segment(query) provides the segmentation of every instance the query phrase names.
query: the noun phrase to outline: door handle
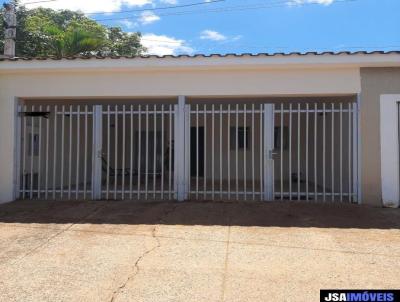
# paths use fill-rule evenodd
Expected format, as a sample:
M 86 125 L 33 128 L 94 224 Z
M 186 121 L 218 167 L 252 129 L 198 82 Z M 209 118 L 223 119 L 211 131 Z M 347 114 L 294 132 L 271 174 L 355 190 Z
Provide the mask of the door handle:
M 269 150 L 269 159 L 272 160 L 274 159 L 273 156 L 279 154 L 276 152 L 273 151 L 275 150 Z

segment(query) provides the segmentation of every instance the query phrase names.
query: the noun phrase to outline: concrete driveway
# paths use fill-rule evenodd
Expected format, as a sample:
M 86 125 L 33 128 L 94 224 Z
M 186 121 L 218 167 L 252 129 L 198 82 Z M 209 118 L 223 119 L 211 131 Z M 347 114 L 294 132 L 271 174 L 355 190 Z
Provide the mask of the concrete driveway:
M 355 206 L 306 203 L 231 203 L 197 202 L 174 203 L 102 202 L 38 202 L 18 202 L 0 206 L 0 301 L 7 301 L 175 301 L 253 301 L 319 301 L 319 289 L 324 288 L 400 288 L 400 209 L 379 209 Z

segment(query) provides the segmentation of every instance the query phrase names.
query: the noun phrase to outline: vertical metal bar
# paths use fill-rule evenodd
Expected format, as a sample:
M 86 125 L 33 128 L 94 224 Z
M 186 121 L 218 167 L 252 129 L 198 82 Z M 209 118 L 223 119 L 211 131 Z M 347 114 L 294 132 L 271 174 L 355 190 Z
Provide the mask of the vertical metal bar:
M 306 188 L 306 199 L 308 202 L 309 198 L 309 105 L 310 104 L 306 103 L 306 151 L 305 149 L 306 158 L 305 162 L 306 166 L 306 180 L 305 184 Z
M 207 107 L 208 106 L 204 105 L 204 113 L 203 111 L 204 117 L 204 176 L 203 180 L 204 184 L 203 188 L 204 192 L 203 191 L 204 196 L 204 200 L 208 199 L 207 198 Z
M 200 105 L 196 104 L 196 200 L 198 200 L 199 196 L 198 197 L 199 185 L 199 106 Z
M 274 146 L 274 104 L 265 104 L 264 107 L 264 152 L 264 167 L 263 165 L 264 173 L 264 200 L 269 201 L 274 200 L 274 163 L 272 155 L 273 150 Z
M 157 157 L 157 121 L 156 123 L 157 117 L 157 107 L 155 104 L 153 108 L 154 110 L 153 116 L 154 120 L 153 142 L 153 199 L 157 198 L 156 197 L 156 183 L 157 163 L 156 161 Z
M 88 107 L 89 106 L 85 105 L 85 131 L 84 150 L 84 180 L 83 178 L 84 185 L 83 194 L 83 199 L 86 200 L 87 188 L 87 157 L 88 139 Z
M 352 193 L 352 145 L 351 147 L 352 139 L 352 105 L 350 102 L 348 105 L 348 194 L 349 202 L 353 202 Z
M 319 104 L 315 103 L 314 108 L 314 152 L 314 200 L 317 200 L 318 198 L 318 188 L 317 183 L 318 185 L 317 172 L 317 127 L 318 109 L 318 105 Z
M 354 170 L 355 176 L 354 183 L 356 195 L 355 197 L 358 204 L 362 204 L 362 198 L 361 175 L 361 127 L 360 122 L 361 124 L 360 117 L 361 96 L 359 93 L 357 96 L 357 101 L 354 105 L 355 116 L 354 117 L 354 122 L 356 126 L 354 130 L 353 140 L 355 149 L 354 156 L 354 162 L 355 162 L 354 166 L 355 172 Z
M 49 168 L 49 130 L 50 126 L 49 122 L 49 118 L 47 118 L 46 123 L 46 147 L 45 166 L 45 198 L 47 201 L 48 197 L 48 190 Z M 49 104 L 46 108 L 46 112 L 50 112 L 50 108 Z
M 130 152 L 130 160 L 129 179 L 129 199 L 132 200 L 133 198 L 133 153 L 133 144 L 134 134 L 133 136 L 134 130 L 134 126 L 133 122 L 134 118 L 133 111 L 133 105 L 130 105 L 130 144 L 129 148 Z
M 297 122 L 298 122 L 297 129 L 297 192 L 297 200 L 300 200 L 301 198 L 300 189 L 300 180 L 301 176 L 300 165 L 301 157 L 300 159 L 300 155 L 301 135 L 301 130 L 300 132 L 301 126 L 301 105 L 302 104 L 298 103 L 298 107 Z
M 191 109 L 191 105 L 185 105 L 184 110 L 185 113 L 184 126 L 185 131 L 184 132 L 185 137 L 183 143 L 184 141 L 185 159 L 185 165 L 184 170 L 185 174 L 184 181 L 185 187 L 184 196 L 185 200 L 190 198 L 191 186 L 191 177 L 190 173 L 191 165 L 191 155 L 190 157 L 191 149 L 191 113 L 190 115 Z
M 265 164 L 263 159 L 264 157 L 264 143 L 263 139 L 264 135 L 263 131 L 264 127 L 264 113 L 263 106 L 264 105 L 260 104 L 259 115 L 259 119 L 260 139 L 259 137 L 260 145 L 260 152 L 259 150 L 260 156 L 260 161 L 259 165 L 260 169 L 259 168 L 260 174 L 260 200 L 264 200 L 264 189 L 265 191 L 264 185 L 264 181 L 263 176 L 264 178 L 264 166 Z
M 68 173 L 68 198 L 70 201 L 71 197 L 72 179 L 72 134 L 73 114 L 73 109 L 72 105 L 70 105 L 69 110 L 70 110 L 69 123 L 69 148 Z
M 110 179 L 110 148 L 111 142 L 110 142 L 111 122 L 111 112 L 110 105 L 108 105 L 107 108 L 107 119 L 108 123 L 107 130 L 107 169 L 106 174 L 107 172 L 106 179 L 106 197 L 107 201 L 109 199 Z
M 161 200 L 165 199 L 164 198 L 164 126 L 165 121 L 164 116 L 164 104 L 162 104 L 161 107 L 161 155 L 160 153 L 161 161 Z
M 33 199 L 33 184 L 34 176 L 33 178 L 34 164 L 33 166 L 34 158 L 34 132 L 35 134 L 34 127 L 34 117 L 32 114 L 31 121 L 31 135 L 30 133 L 31 141 L 31 145 L 30 164 L 30 199 Z M 35 109 L 35 107 L 36 106 L 32 105 L 31 110 L 33 113 Z
M 146 115 L 145 113 L 146 121 L 146 126 L 145 145 L 145 151 L 146 149 L 145 156 L 145 198 L 147 201 L 148 197 L 148 171 L 149 143 L 149 108 L 147 104 L 146 106 Z
M 102 178 L 102 153 L 101 155 L 102 147 L 102 142 L 103 134 L 102 127 L 103 129 L 102 120 L 102 116 L 103 114 L 101 105 L 95 105 L 93 108 L 93 126 L 92 160 L 92 199 L 97 200 L 101 199 L 102 193 L 102 188 L 101 184 Z
M 169 152 L 168 156 L 169 164 L 169 199 L 173 198 L 172 197 L 172 155 L 172 119 L 173 115 L 172 111 L 173 105 L 169 105 Z
M 179 150 L 179 120 L 180 111 L 179 108 L 179 97 L 178 100 L 178 104 L 174 106 L 174 152 L 173 156 L 174 156 L 173 160 L 174 170 L 173 169 L 174 175 L 174 198 L 178 200 L 179 196 L 179 185 L 178 169 L 178 165 L 177 161 L 182 159 L 178 159 L 176 150 Z M 179 155 L 182 156 L 182 154 Z
M 122 194 L 121 199 L 124 200 L 125 198 L 125 174 L 126 169 L 125 168 L 125 158 L 126 138 L 126 108 L 124 104 L 122 107 L 122 124 L 123 122 L 122 129 L 122 165 L 121 169 L 122 175 Z
M 175 139 L 176 142 L 175 147 L 175 167 L 177 179 L 176 178 L 177 188 L 177 199 L 181 201 L 185 200 L 187 192 L 188 185 L 187 184 L 187 170 L 189 161 L 188 158 L 188 154 L 187 141 L 190 137 L 188 134 L 188 115 L 187 117 L 188 106 L 185 105 L 185 96 L 179 96 L 178 99 L 177 112 Z
M 21 193 L 21 176 L 23 176 L 23 172 L 21 163 L 22 163 L 22 124 L 22 118 L 24 114 L 22 112 L 22 106 L 20 105 L 20 101 L 16 101 L 14 106 L 15 130 L 15 146 L 14 151 L 15 155 L 14 160 L 14 168 L 15 166 L 14 175 L 14 189 L 13 195 L 15 200 L 20 199 L 22 194 Z
M 357 102 L 353 103 L 352 109 L 353 113 L 353 133 L 352 138 L 353 138 L 352 142 L 353 154 L 352 152 L 353 158 L 353 165 L 352 169 L 353 173 L 353 179 L 352 177 L 353 183 L 353 202 L 359 203 L 360 204 L 361 203 L 360 194 L 359 189 L 360 191 L 359 180 L 359 170 L 358 166 L 359 162 L 359 134 L 358 107 L 360 99 L 360 98 L 359 94 L 357 97 Z
M 23 123 L 23 128 L 22 133 L 23 131 L 22 158 L 22 198 L 25 199 L 26 187 L 26 154 L 28 149 L 28 145 L 29 141 L 27 137 L 27 130 L 26 132 L 27 126 L 27 118 L 25 114 L 27 111 L 27 107 L 25 104 L 23 107 L 22 121 Z
M 323 149 L 322 153 L 323 157 L 323 195 L 323 201 L 326 201 L 326 103 L 323 103 Z
M 61 167 L 61 175 L 60 194 L 60 199 L 63 199 L 64 187 L 64 147 L 65 129 L 65 105 L 63 105 L 62 108 L 62 118 L 61 125 L 62 123 L 61 146 L 61 163 L 60 161 Z
M 76 181 L 75 179 L 76 185 L 76 199 L 80 198 L 79 197 L 79 181 L 80 163 L 80 150 L 81 146 L 80 141 L 80 105 L 78 105 L 77 108 L 77 144 L 76 148 L 77 148 L 76 167 Z
M 343 105 L 344 104 L 340 103 L 340 145 L 339 149 L 340 147 L 340 175 L 339 179 L 340 185 L 340 201 L 343 202 Z
M 284 189 L 284 184 L 283 165 L 283 158 L 284 136 L 284 105 L 285 104 L 281 103 L 280 122 L 280 199 L 283 200 L 284 198 L 284 193 L 283 195 Z
M 228 119 L 227 126 L 227 158 L 228 180 L 228 201 L 231 197 L 231 170 L 231 162 L 230 158 L 231 152 L 231 148 L 230 144 L 231 144 L 230 138 L 231 130 L 231 106 L 232 105 L 228 104 L 228 108 L 227 119 Z
M 138 108 L 138 143 L 137 141 L 138 149 L 138 165 L 137 169 L 138 177 L 137 198 L 138 199 L 140 199 L 141 193 L 141 162 L 142 136 L 141 137 L 142 133 L 141 127 L 142 128 L 141 124 L 142 116 L 141 105 L 139 105 Z
M 117 174 L 118 166 L 118 109 L 118 105 L 115 105 L 115 109 L 114 116 L 115 114 L 114 131 L 114 200 L 118 199 L 117 198 L 118 184 L 118 172 Z
M 235 142 L 236 149 L 235 152 L 235 172 L 236 190 L 236 200 L 240 199 L 239 198 L 239 185 L 238 166 L 238 151 L 239 147 L 238 143 L 239 139 L 239 106 L 240 105 L 236 104 L 236 111 L 235 115 L 236 119 L 236 123 Z
M 245 103 L 244 106 L 243 113 L 244 111 L 243 118 L 243 122 L 244 128 L 243 126 L 244 133 L 243 137 L 244 143 L 243 153 L 244 171 L 243 175 L 244 177 L 244 199 L 246 202 L 247 198 L 247 173 L 246 169 L 247 169 L 246 163 L 247 159 L 246 153 L 247 155 L 247 127 L 246 122 L 247 107 Z
M 255 115 L 255 109 L 254 104 L 253 102 L 251 109 L 251 132 L 252 148 L 251 146 L 252 152 L 252 200 L 255 200 L 255 141 L 254 143 L 255 137 L 255 119 L 254 121 Z
M 53 150 L 53 178 L 52 187 L 53 193 L 52 191 L 53 200 L 55 200 L 56 196 L 56 179 L 57 155 L 57 136 L 58 138 L 57 131 L 57 121 L 58 109 L 57 105 L 55 105 L 54 110 L 54 128 L 53 145 L 54 143 Z
M 220 170 L 219 174 L 220 180 L 220 198 L 222 201 L 223 197 L 223 171 L 222 167 L 223 161 L 222 157 L 223 155 L 222 151 L 223 135 L 223 129 L 222 125 L 223 113 L 222 115 L 223 107 L 221 103 L 220 108 L 220 114 L 219 119 L 220 123 L 220 127 L 219 135 L 220 133 L 219 148 L 219 158 Z
M 334 162 L 334 141 L 335 143 L 334 137 L 335 133 L 334 130 L 335 124 L 334 120 L 335 118 L 334 109 L 335 111 L 334 103 L 332 103 L 331 108 L 332 112 L 331 117 L 331 141 L 331 194 L 332 192 L 331 200 L 334 201 L 335 197 L 334 178 L 334 169 L 335 171 Z
M 211 133 L 211 137 L 212 141 L 211 142 L 212 146 L 211 151 L 212 162 L 211 166 L 212 180 L 212 200 L 216 199 L 215 198 L 214 192 L 215 188 L 215 183 L 214 185 L 215 179 L 215 158 L 214 154 L 215 140 L 215 106 L 216 105 L 212 104 L 212 120 Z
M 38 158 L 38 173 L 37 192 L 37 198 L 40 199 L 41 187 L 41 172 L 42 168 L 41 164 L 42 160 L 42 137 L 42 119 L 43 118 L 39 117 L 39 138 L 38 145 L 39 143 Z M 39 106 L 39 111 L 42 112 L 42 105 Z
M 289 106 L 289 176 L 289 199 L 292 200 L 292 103 L 290 103 Z

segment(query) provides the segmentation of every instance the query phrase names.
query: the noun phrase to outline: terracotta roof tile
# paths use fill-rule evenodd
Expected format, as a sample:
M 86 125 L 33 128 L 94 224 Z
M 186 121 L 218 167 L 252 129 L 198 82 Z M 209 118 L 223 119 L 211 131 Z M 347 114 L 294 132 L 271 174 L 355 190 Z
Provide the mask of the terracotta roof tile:
M 179 55 L 165 55 L 161 56 L 157 55 L 124 56 L 116 56 L 112 55 L 108 56 L 94 55 L 83 55 L 60 57 L 51 56 L 43 57 L 12 57 L 14 58 L 2 57 L 0 55 L 0 61 L 27 61 L 36 60 L 40 61 L 49 60 L 73 60 L 80 59 L 84 60 L 95 59 L 108 59 L 106 58 L 115 59 L 135 59 L 140 58 L 144 59 L 151 58 L 157 58 L 161 59 L 166 58 L 195 58 L 228 57 L 243 57 L 247 56 L 254 57 L 260 57 L 264 56 L 268 57 L 279 56 L 301 56 L 314 55 L 318 56 L 325 55 L 359 55 L 388 54 L 400 54 L 400 51 L 357 51 L 353 52 L 349 51 L 341 51 L 339 52 L 328 51 L 324 52 L 307 52 L 275 53 L 245 53 L 237 54 L 233 53 L 221 54 L 207 54 L 209 55 L 201 54 L 189 55 L 185 54 Z

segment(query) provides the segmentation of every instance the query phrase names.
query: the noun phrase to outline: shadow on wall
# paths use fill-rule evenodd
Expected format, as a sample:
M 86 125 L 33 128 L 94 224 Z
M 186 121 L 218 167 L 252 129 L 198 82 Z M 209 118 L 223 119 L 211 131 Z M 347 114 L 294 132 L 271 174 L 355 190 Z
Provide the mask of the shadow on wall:
M 274 202 L 270 203 L 252 202 L 152 202 L 118 201 L 103 201 L 93 202 L 71 201 L 54 202 L 44 201 L 18 201 L 13 203 L 0 205 L 0 223 L 12 223 L 63 224 L 68 223 L 91 224 L 151 225 L 158 224 L 170 225 L 233 226 L 263 227 L 340 228 L 375 229 L 400 229 L 400 210 L 377 208 L 346 204 L 328 204 L 308 202 Z

